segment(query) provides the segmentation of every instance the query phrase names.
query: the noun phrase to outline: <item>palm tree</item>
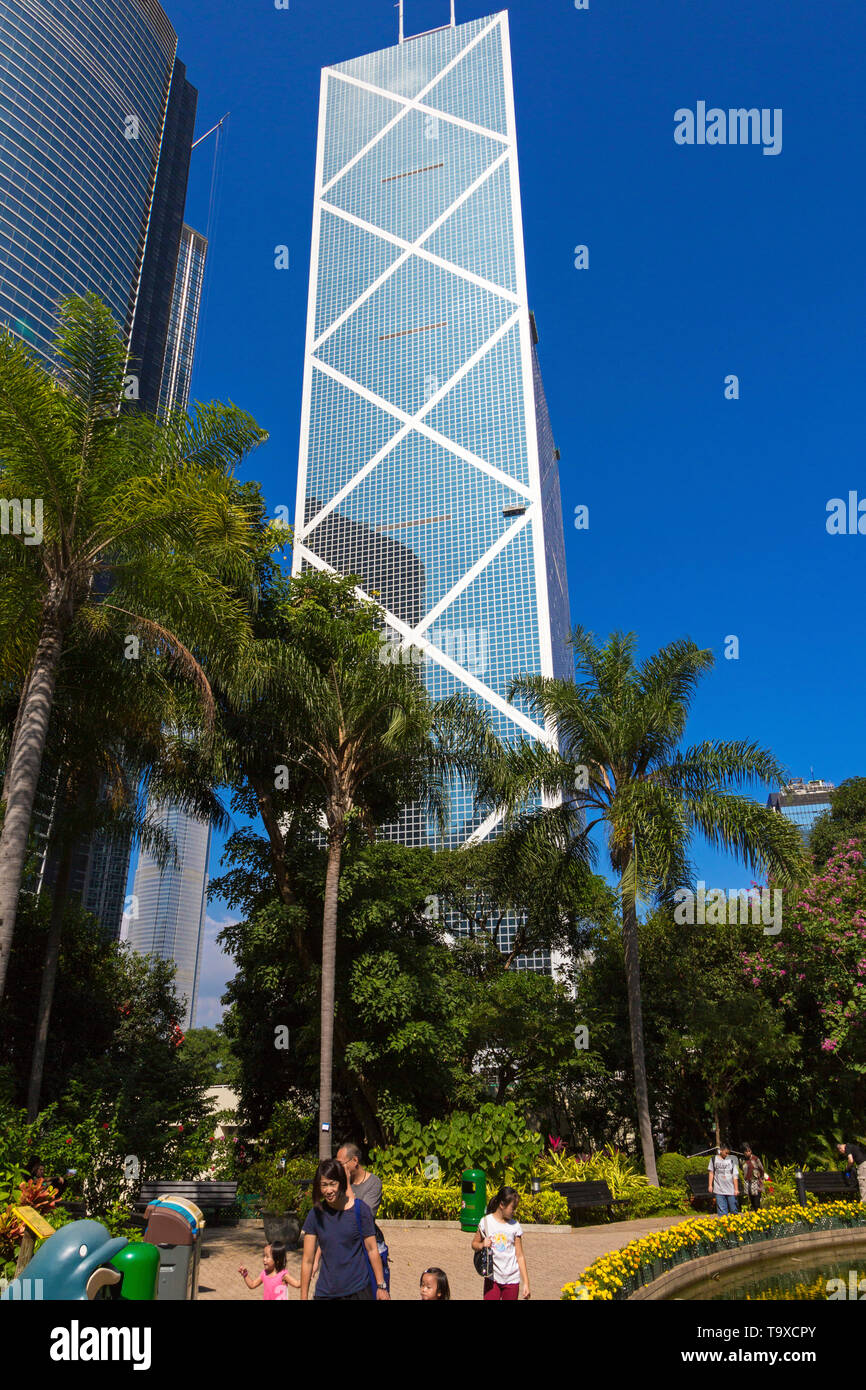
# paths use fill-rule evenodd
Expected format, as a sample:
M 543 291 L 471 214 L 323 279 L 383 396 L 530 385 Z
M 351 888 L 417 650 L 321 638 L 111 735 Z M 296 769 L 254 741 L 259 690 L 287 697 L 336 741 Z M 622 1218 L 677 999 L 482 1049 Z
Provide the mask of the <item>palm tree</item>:
M 39 789 L 52 806 L 44 860 L 53 860 L 56 871 L 50 890 L 52 905 L 37 1014 L 27 1105 L 30 1120 L 38 1114 L 64 917 L 70 892 L 70 872 L 75 846 L 86 837 L 98 836 L 104 841 L 118 840 L 148 849 L 163 864 L 175 854 L 174 841 L 149 815 L 147 801 L 168 801 L 224 830 L 229 821 L 213 788 L 220 780 L 219 769 L 208 768 L 197 749 L 192 721 L 197 713 L 187 688 L 165 660 L 150 661 L 141 669 L 133 662 L 117 663 L 112 637 L 91 633 L 85 645 L 69 644 L 60 661 Z
M 16 678 L 22 691 L 4 782 L 5 814 L 0 841 L 0 998 L 4 988 L 31 817 L 61 657 L 69 642 L 90 630 L 113 635 L 118 661 L 152 651 L 168 658 L 195 684 L 205 708 L 214 708 L 207 671 L 229 673 L 248 639 L 252 586 L 252 531 L 232 473 L 244 456 L 266 437 L 251 418 L 231 405 L 198 406 L 193 417 L 178 413 L 163 424 L 119 409 L 127 354 L 109 310 L 93 294 L 64 302 L 56 346 L 57 374 L 49 374 L 28 348 L 10 335 L 0 338 L 0 497 L 8 521 L 25 502 L 42 508 L 41 525 L 2 537 L 3 584 L 0 593 L 0 680 Z
M 517 818 L 539 796 L 552 803 L 532 816 L 538 837 L 568 845 L 576 838 L 587 842 L 595 825 L 605 828 L 610 866 L 618 879 L 639 1132 L 647 1178 L 657 1186 L 645 1060 L 638 946 L 638 900 L 670 904 L 675 889 L 691 887 L 694 876 L 687 849 L 695 832 L 768 875 L 784 888 L 793 884 L 805 869 L 801 838 L 793 824 L 739 791 L 750 784 L 782 783 L 786 775 L 771 753 L 747 742 L 707 741 L 679 751 L 697 682 L 713 666 L 713 655 L 687 639 L 675 641 L 636 666 L 637 635 L 616 633 L 602 646 L 591 633 L 577 627 L 570 640 L 575 652 L 575 682 L 530 675 L 513 681 L 509 697 L 521 696 L 557 735 L 558 747 L 525 741 L 506 749 L 501 764 L 487 775 L 489 789 L 509 818 Z
M 278 765 L 293 782 L 306 803 L 318 806 L 328 847 L 322 930 L 319 1156 L 331 1155 L 332 1088 L 338 900 L 342 853 L 351 822 L 359 820 L 370 835 L 408 804 L 422 803 L 441 826 L 447 813 L 449 775 L 471 779 L 482 759 L 492 757 L 496 743 L 475 703 L 457 698 L 433 704 L 411 664 L 382 662 L 379 608 L 351 597 L 351 581 L 320 575 L 301 576 L 291 585 L 287 629 L 295 639 L 283 647 L 278 694 L 272 691 L 270 713 L 273 719 L 277 699 L 282 713 L 282 742 L 276 743 Z

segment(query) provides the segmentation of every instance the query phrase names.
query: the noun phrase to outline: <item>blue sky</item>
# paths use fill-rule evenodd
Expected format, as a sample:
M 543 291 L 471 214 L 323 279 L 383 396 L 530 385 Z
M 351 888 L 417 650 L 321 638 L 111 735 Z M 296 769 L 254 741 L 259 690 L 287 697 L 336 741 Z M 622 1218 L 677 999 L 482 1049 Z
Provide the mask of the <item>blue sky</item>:
M 801 0 L 730 0 L 723 6 L 589 1 L 589 7 L 518 0 L 509 6 L 528 281 L 560 464 L 572 617 L 597 632 L 636 630 L 644 654 L 683 634 L 714 650 L 718 661 L 695 702 L 689 737 L 748 738 L 771 747 L 794 774 L 840 780 L 863 772 L 863 695 L 866 659 L 861 616 L 866 535 L 827 535 L 828 499 L 866 491 L 861 441 L 864 301 L 862 61 L 866 16 L 856 0 L 820 7 Z M 290 0 L 289 10 L 234 0 L 167 0 L 189 78 L 199 90 L 199 134 L 230 109 L 212 201 L 213 137 L 194 152 L 186 217 L 212 239 L 193 391 L 195 399 L 231 399 L 251 412 L 271 435 L 251 464 L 271 507 L 294 504 L 320 67 L 395 43 L 398 17 L 389 0 Z M 770 157 L 758 146 L 681 146 L 674 142 L 674 111 L 702 102 L 717 107 L 782 108 L 782 150 Z M 210 926 L 198 1021 L 215 1022 L 226 968 L 214 950 Z M 697 845 L 700 876 L 725 887 L 749 884 L 749 873 Z M 405 0 L 407 34 L 448 21 L 448 0 Z M 458 23 L 494 12 L 497 6 L 457 0 Z M 571 521 L 577 504 L 589 506 L 590 529 L 577 532 Z M 274 246 L 289 246 L 290 269 L 274 269 Z M 739 660 L 723 659 L 727 635 L 739 637 Z M 739 400 L 725 400 L 725 377 L 739 376 Z M 589 269 L 573 268 L 577 244 L 589 247 Z M 226 920 L 227 909 L 215 901 L 211 921 Z

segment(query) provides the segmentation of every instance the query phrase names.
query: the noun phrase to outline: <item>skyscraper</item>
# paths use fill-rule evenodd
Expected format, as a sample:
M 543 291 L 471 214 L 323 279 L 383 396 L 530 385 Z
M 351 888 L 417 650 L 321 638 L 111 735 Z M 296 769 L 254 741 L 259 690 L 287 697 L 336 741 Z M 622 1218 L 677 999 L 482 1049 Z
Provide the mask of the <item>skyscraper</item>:
M 176 806 L 153 807 L 153 818 L 174 840 L 179 863 L 163 870 L 147 850 L 141 851 L 134 879 L 133 913 L 128 920 L 128 942 L 133 948 L 143 954 L 151 954 L 176 963 L 176 993 L 186 999 L 185 1013 L 180 1021 L 183 1030 L 193 1026 L 198 988 L 207 898 L 208 867 L 211 835 L 211 826 L 188 815 Z
M 159 414 L 163 417 L 169 410 L 177 408 L 185 409 L 188 405 L 207 250 L 207 239 L 184 223 L 182 231 L 174 282 L 159 399 Z
M 162 868 L 148 851 L 142 848 L 135 873 L 131 909 L 126 926 L 126 938 L 131 946 L 142 954 L 151 954 L 176 962 L 176 991 L 187 1000 L 181 1025 L 186 1030 L 194 1025 L 206 912 L 211 827 L 172 804 L 148 804 L 148 816 L 174 840 L 178 862 Z M 184 223 L 174 282 L 159 401 L 159 414 L 188 407 L 208 240 Z
M 817 819 L 832 807 L 832 795 L 835 790 L 835 784 L 821 780 L 812 780 L 805 782 L 802 778 L 797 778 L 768 797 L 767 806 L 784 815 L 797 825 L 803 839 L 807 845 L 813 827 Z
M 521 700 L 508 698 L 509 682 L 518 674 L 570 675 L 566 638 L 569 618 L 557 461 L 536 350 L 537 336 L 527 297 L 507 13 L 452 25 L 322 70 L 296 517 L 295 571 L 307 566 L 358 573 L 380 597 L 390 635 L 424 651 L 424 679 L 433 698 L 470 691 L 488 713 L 500 738 L 549 738 Z M 475 808 L 469 788 L 457 787 L 445 843 L 457 845 L 495 833 L 496 819 Z M 431 828 L 410 816 L 403 823 L 428 840 Z M 514 921 L 499 940 L 509 946 Z
M 48 7 L 37 0 L 0 0 L 0 323 L 27 342 L 50 365 L 60 300 L 93 290 L 106 302 L 123 331 L 142 409 L 154 413 L 159 403 L 197 100 L 177 54 L 177 37 L 161 7 L 152 0 L 60 0 Z M 120 932 L 131 845 L 96 834 L 75 847 L 70 886 L 110 936 Z M 38 880 L 50 886 L 58 868 L 48 853 L 47 830 L 52 818 L 51 795 L 40 798 L 34 823 L 44 851 Z
M 103 299 L 122 328 L 136 366 L 141 407 L 154 412 L 158 401 L 172 288 L 181 230 L 197 97 L 176 54 L 178 37 L 156 0 L 58 0 L 49 7 L 38 0 L 0 0 L 0 295 L 0 319 L 50 361 L 59 300 L 92 290 Z

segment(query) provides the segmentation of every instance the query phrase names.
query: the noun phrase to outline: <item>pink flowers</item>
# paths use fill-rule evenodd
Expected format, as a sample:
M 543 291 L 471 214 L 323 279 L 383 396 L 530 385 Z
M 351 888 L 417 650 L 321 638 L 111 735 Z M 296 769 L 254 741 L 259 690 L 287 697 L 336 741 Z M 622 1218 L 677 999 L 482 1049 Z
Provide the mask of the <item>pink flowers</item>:
M 827 1052 L 832 1052 L 836 1050 L 837 1046 L 837 1041 L 830 1039 L 824 1039 L 821 1044 L 821 1050 Z

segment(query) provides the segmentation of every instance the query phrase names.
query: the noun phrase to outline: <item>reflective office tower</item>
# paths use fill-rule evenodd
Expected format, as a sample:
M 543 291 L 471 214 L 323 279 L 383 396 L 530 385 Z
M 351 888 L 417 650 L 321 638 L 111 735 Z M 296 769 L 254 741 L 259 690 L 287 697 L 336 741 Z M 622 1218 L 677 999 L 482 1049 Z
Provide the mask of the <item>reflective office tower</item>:
M 176 962 L 176 991 L 187 1000 L 182 1026 L 189 1029 L 194 1023 L 206 913 L 211 826 L 192 817 L 175 805 L 149 804 L 148 816 L 175 840 L 178 863 L 162 869 L 145 849 L 141 851 L 135 874 L 131 906 L 126 925 L 126 938 L 133 948 L 144 954 L 153 954 Z M 176 271 L 160 393 L 160 414 L 188 405 L 208 240 L 184 224 Z
M 197 96 L 176 56 L 177 36 L 159 5 L 150 0 L 59 0 L 49 6 L 34 0 L 0 0 L 0 320 L 50 364 L 59 302 L 68 295 L 96 291 L 122 326 L 142 409 L 153 412 L 158 406 L 180 240 Z M 120 933 L 130 845 L 96 836 L 75 848 L 70 886 L 110 936 Z M 58 865 L 47 852 L 47 830 L 52 818 L 51 772 L 48 768 L 34 822 L 44 852 L 36 880 L 50 887 Z
M 359 573 L 385 608 L 388 635 L 424 651 L 423 675 L 433 698 L 471 691 L 503 739 L 548 738 L 522 701 L 508 699 L 509 682 L 517 673 L 571 674 L 567 649 L 568 607 L 557 461 L 537 357 L 535 327 L 527 301 L 507 14 L 502 13 L 409 38 L 389 48 L 322 71 L 300 449 L 294 565 Z M 475 808 L 469 789 L 459 786 L 445 842 L 455 846 L 496 832 L 496 819 Z M 419 817 L 407 816 L 400 831 L 409 841 L 433 840 L 433 830 Z M 504 949 L 514 938 L 513 918 L 499 936 Z
M 816 821 L 823 813 L 831 809 L 834 784 L 823 780 L 811 780 L 807 782 L 799 777 L 769 796 L 767 805 L 785 816 L 796 824 L 806 844 Z
M 175 806 L 153 807 L 153 820 L 165 829 L 175 842 L 179 866 L 163 869 L 145 849 L 141 851 L 134 879 L 132 911 L 127 919 L 129 944 L 137 951 L 176 962 L 176 992 L 187 1001 L 181 1025 L 185 1030 L 194 1024 L 205 922 L 211 829 L 209 824 L 192 818 Z
M 36 0 L 0 0 L 0 313 L 0 319 L 50 361 L 59 300 L 71 294 L 98 293 L 121 324 L 138 372 L 140 404 L 151 412 L 157 406 L 184 205 L 197 96 L 176 56 L 177 38 L 163 10 L 152 0 L 60 0 L 48 7 Z
M 207 249 L 207 239 L 184 223 L 182 232 L 174 283 L 159 402 L 159 412 L 161 416 L 173 408 L 186 408 L 188 404 Z

